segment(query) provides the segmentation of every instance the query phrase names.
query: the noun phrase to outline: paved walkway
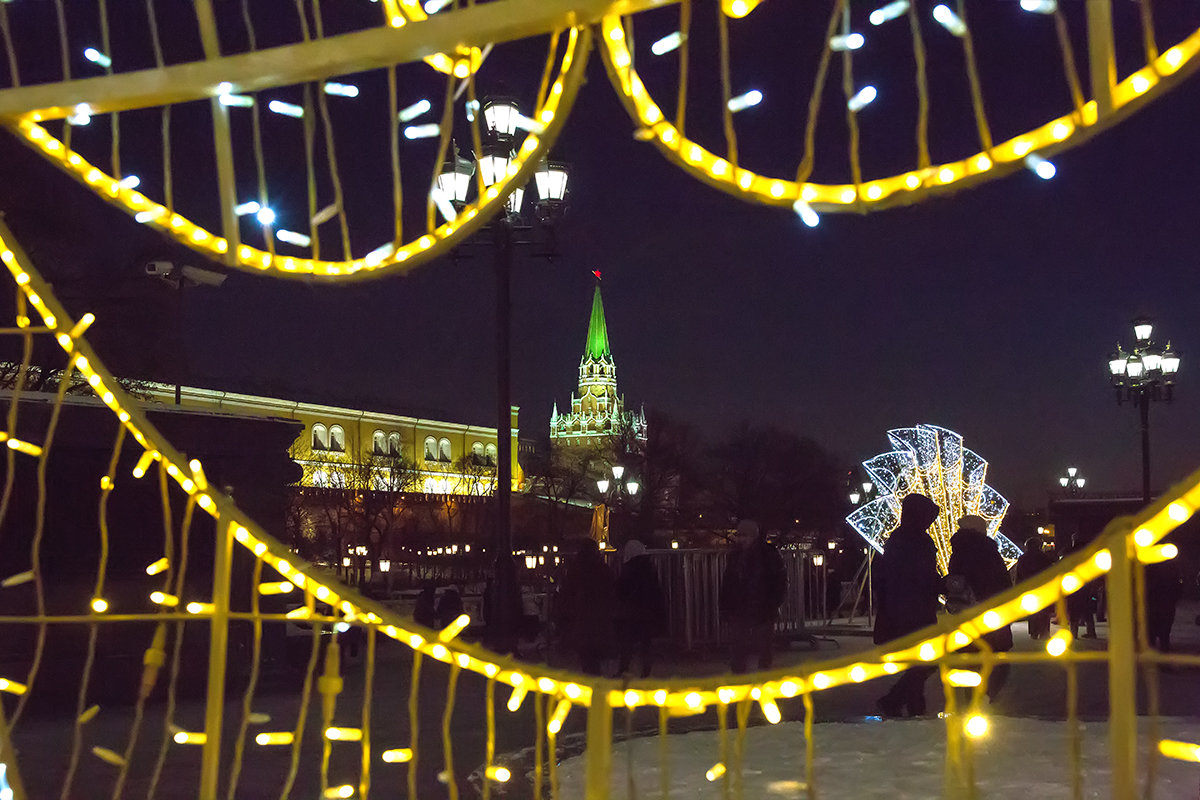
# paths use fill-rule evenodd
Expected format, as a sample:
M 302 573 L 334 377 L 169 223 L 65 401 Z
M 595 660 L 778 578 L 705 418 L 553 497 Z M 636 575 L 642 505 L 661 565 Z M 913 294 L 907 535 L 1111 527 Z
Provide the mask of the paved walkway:
M 408 746 L 411 740 L 407 709 L 411 655 L 407 648 L 387 641 L 380 648 L 372 709 L 371 732 L 373 750 Z M 440 735 L 447 703 L 448 666 L 427 660 L 422 672 L 419 700 L 417 797 L 449 798 L 451 789 L 438 778 L 446 767 Z M 36 800 L 58 796 L 71 739 L 71 720 L 30 716 L 17 731 L 23 777 Z M 476 795 L 467 778 L 483 762 L 485 741 L 485 681 L 466 672 L 458 680 L 456 701 L 450 718 L 452 771 L 463 798 Z M 1060 719 L 1065 715 L 1066 671 L 1054 663 L 1015 667 L 1007 689 L 992 713 Z M 132 709 L 108 708 L 86 726 L 81 767 L 70 798 L 110 798 L 117 769 L 88 753 L 93 744 L 121 751 L 132 723 Z M 236 796 L 251 799 L 280 797 L 289 766 L 290 750 L 285 747 L 260 747 L 250 743 Z M 854 720 L 873 713 L 874 699 L 883 691 L 880 681 L 822 692 L 816 697 L 815 710 L 819 722 Z M 162 738 L 163 705 L 148 708 L 123 797 L 144 799 Z M 200 747 L 171 745 L 157 796 L 171 799 L 195 796 L 199 775 Z M 510 754 L 532 745 L 536 728 L 531 701 L 515 714 L 503 708 L 509 692 L 503 687 L 497 691 L 497 752 Z M 1160 673 L 1164 714 L 1200 718 L 1200 671 L 1184 670 Z M 291 797 L 308 799 L 319 796 L 321 739 L 319 699 L 310 708 L 300 767 Z M 1102 664 L 1080 666 L 1079 714 L 1086 719 L 1103 719 L 1107 713 L 1106 670 Z M 294 727 L 298 707 L 296 691 L 277 687 L 258 696 L 253 711 L 270 715 L 272 722 L 249 730 L 286 730 Z M 814 651 L 802 644 L 778 656 L 781 665 L 871 648 L 869 636 L 841 634 Z M 363 669 L 352 664 L 345 669 L 346 687 L 338 702 L 335 725 L 358 726 L 363 694 Z M 406 779 L 409 766 L 374 761 L 372 797 L 407 798 Z M 361 754 L 356 743 L 333 743 L 329 784 L 357 783 Z M 1181 607 L 1173 634 L 1181 651 L 1200 652 L 1200 627 L 1195 626 L 1196 606 Z M 669 666 L 672 674 L 696 676 L 724 671 L 723 659 L 717 653 L 673 660 Z M 203 704 L 188 700 L 176 711 L 178 725 L 191 730 L 203 729 Z M 233 741 L 241 712 L 239 701 L 230 701 L 226 711 L 226 741 Z M 565 742 L 583 730 L 585 713 L 574 711 L 561 734 Z M 657 712 L 644 708 L 631 720 L 635 729 L 654 727 Z M 779 703 L 786 720 L 803 718 L 799 699 Z M 1043 645 L 1029 640 L 1022 625 L 1017 625 L 1016 650 L 1035 650 Z M 1078 641 L 1080 648 L 1104 649 L 1107 630 L 1100 624 L 1098 639 Z M 716 724 L 711 714 L 679 721 L 681 728 Z M 932 681 L 927 689 L 931 713 L 941 708 L 940 693 Z M 623 715 L 618 714 L 618 729 L 626 727 Z M 668 671 L 665 663 L 655 671 L 660 676 Z M 561 654 L 551 654 L 555 663 L 563 661 Z

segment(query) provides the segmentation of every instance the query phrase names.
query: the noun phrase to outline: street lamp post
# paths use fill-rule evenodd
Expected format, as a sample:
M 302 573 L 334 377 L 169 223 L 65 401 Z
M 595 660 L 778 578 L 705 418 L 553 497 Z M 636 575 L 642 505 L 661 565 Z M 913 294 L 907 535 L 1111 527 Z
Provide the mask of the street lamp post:
M 1059 477 L 1059 486 L 1071 494 L 1076 494 L 1082 491 L 1086 483 L 1086 478 L 1080 474 L 1077 467 L 1067 467 L 1065 474 Z
M 1127 354 L 1118 343 L 1118 349 L 1110 355 L 1108 363 L 1118 403 L 1128 401 L 1135 402 L 1139 411 L 1142 448 L 1142 478 L 1143 502 L 1150 502 L 1150 474 L 1149 407 L 1152 401 L 1172 401 L 1175 378 L 1180 365 L 1180 357 L 1168 342 L 1163 349 L 1152 339 L 1153 325 L 1148 318 L 1140 318 L 1133 321 L 1135 344 Z
M 518 231 L 531 231 L 520 216 L 525 190 L 518 186 L 509 197 L 505 210 L 491 226 L 496 287 L 497 447 L 494 550 L 496 558 L 508 557 L 512 550 L 511 531 L 511 280 L 515 249 Z M 439 190 L 458 209 L 466 204 L 477 165 L 485 188 L 505 178 L 513 156 L 512 145 L 521 115 L 515 99 L 495 97 L 483 100 L 482 112 L 486 128 L 483 145 L 474 162 L 459 155 L 457 148 L 449 161 L 444 164 L 437 181 Z M 553 226 L 564 213 L 569 171 L 562 163 L 545 161 L 534 175 L 539 196 L 535 208 L 536 219 L 546 230 L 553 244 Z
M 601 478 L 596 481 L 597 490 L 604 501 L 610 508 L 614 506 L 621 510 L 626 510 L 626 504 L 636 497 L 641 488 L 640 484 L 632 474 L 626 475 L 627 470 L 624 465 L 616 464 L 611 467 L 612 477 L 611 482 L 607 477 Z

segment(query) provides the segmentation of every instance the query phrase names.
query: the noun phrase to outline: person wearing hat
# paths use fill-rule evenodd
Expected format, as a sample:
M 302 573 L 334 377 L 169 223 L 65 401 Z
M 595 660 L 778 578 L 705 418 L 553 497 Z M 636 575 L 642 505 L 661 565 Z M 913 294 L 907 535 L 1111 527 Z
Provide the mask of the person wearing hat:
M 958 530 L 951 539 L 951 555 L 948 566 L 947 584 L 956 576 L 961 576 L 976 603 L 980 603 L 1011 588 L 1012 584 L 1007 568 L 994 540 L 988 536 L 988 523 L 982 517 L 973 514 L 962 517 L 958 522 Z M 986 634 L 982 637 L 992 652 L 1005 652 L 1013 648 L 1012 627 L 1007 624 Z M 1006 682 L 1010 669 L 1009 663 L 999 663 L 992 668 L 988 681 L 987 694 L 989 701 L 994 701 Z M 971 645 L 963 651 L 977 649 L 977 645 Z
M 1052 566 L 1052 559 L 1043 551 L 1041 538 L 1036 536 L 1026 540 L 1023 551 L 1016 563 L 1016 579 L 1018 583 L 1032 578 Z M 1053 607 L 1047 607 L 1027 617 L 1030 638 L 1036 640 L 1049 637 Z

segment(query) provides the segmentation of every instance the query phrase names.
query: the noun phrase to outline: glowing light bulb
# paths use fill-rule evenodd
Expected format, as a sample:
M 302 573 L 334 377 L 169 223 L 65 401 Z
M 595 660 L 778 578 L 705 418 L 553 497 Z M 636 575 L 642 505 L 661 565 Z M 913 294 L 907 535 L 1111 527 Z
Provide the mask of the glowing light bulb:
M 802 199 L 797 199 L 793 204 L 793 209 L 795 212 L 808 227 L 813 228 L 819 224 L 820 218 L 818 214 L 813 210 L 809 204 Z
M 426 13 L 431 15 L 440 11 L 452 3 L 454 0 L 427 0 L 424 4 L 424 9 Z
M 1147 547 L 1154 543 L 1154 536 L 1153 532 L 1144 528 L 1138 530 L 1134 536 L 1135 543 L 1140 547 Z
M 947 677 L 949 682 L 952 686 L 961 687 L 976 687 L 982 684 L 982 676 L 977 672 L 970 670 L 949 670 Z
M 399 111 L 398 114 L 398 121 L 406 123 L 430 111 L 432 107 L 430 101 L 426 99 L 422 99 Z
M 382 758 L 386 763 L 401 763 L 411 761 L 412 757 L 412 753 L 411 749 L 405 748 L 399 748 L 383 751 Z
M 1180 523 L 1187 521 L 1191 514 L 1191 512 L 1187 507 L 1180 503 L 1176 502 L 1169 505 L 1167 510 L 1169 518 Z
M 283 242 L 301 247 L 308 247 L 311 243 L 311 237 L 301 233 L 283 229 L 276 230 L 276 238 Z
M 1096 566 L 1102 571 L 1106 572 L 1111 569 L 1112 563 L 1111 553 L 1107 550 L 1100 550 L 1093 559 Z
M 754 89 L 732 98 L 728 101 L 727 106 L 730 112 L 735 113 L 739 112 L 745 109 L 760 104 L 763 98 L 761 91 Z
M 976 714 L 969 717 L 966 722 L 964 727 L 967 734 L 973 738 L 979 738 L 983 736 L 987 733 L 989 727 L 987 718 L 981 715 Z
M 246 95 L 227 93 L 219 95 L 219 103 L 224 106 L 243 107 L 251 107 L 255 104 L 253 97 Z
M 84 57 L 89 61 L 96 64 L 101 67 L 107 69 L 111 67 L 112 62 L 110 57 L 93 47 L 87 47 L 83 53 Z
M 849 50 L 859 50 L 865 43 L 865 38 L 859 33 L 851 33 L 846 35 L 838 35 L 831 38 L 829 43 L 832 51 L 839 52 Z
M 1035 154 L 1030 154 L 1024 158 L 1026 166 L 1031 170 L 1040 178 L 1044 180 L 1049 180 L 1056 176 L 1056 166 L 1051 162 Z
M 888 21 L 896 18 L 907 12 L 910 6 L 909 0 L 895 0 L 871 12 L 869 20 L 872 25 L 878 26 Z
M 94 612 L 99 613 L 103 613 L 107 611 L 109 607 L 108 603 L 105 599 L 97 597 L 91 601 L 91 607 Z
M 118 182 L 120 187 L 127 189 L 136 189 L 140 184 L 140 177 L 136 175 L 128 175 Z
M 676 31 L 654 42 L 651 47 L 651 52 L 655 55 L 660 56 L 678 49 L 682 44 L 684 40 L 684 36 L 681 31 Z
M 954 36 L 961 37 L 965 35 L 966 31 L 966 27 L 961 18 L 945 4 L 940 4 L 934 7 L 932 14 L 935 20 Z
M 726 771 L 725 765 L 722 763 L 718 763 L 706 771 L 706 779 L 710 782 L 714 782 L 724 775 Z
M 871 85 L 867 85 L 861 89 L 847 101 L 847 108 L 854 113 L 858 111 L 875 100 L 877 96 L 877 91 L 875 87 Z
M 268 105 L 268 109 L 272 112 L 282 115 L 294 118 L 302 118 L 304 115 L 304 110 L 301 106 L 278 100 L 271 100 Z
M 511 773 L 507 768 L 500 766 L 491 766 L 493 767 L 488 767 L 485 773 L 487 778 L 499 782 L 507 782 L 511 777 Z
M 421 125 L 409 126 L 404 129 L 404 135 L 407 139 L 414 140 L 412 139 L 430 138 L 439 135 L 440 131 L 440 126 L 436 124 L 431 123 Z
M 1053 657 L 1062 656 L 1066 651 L 1071 637 L 1067 631 L 1060 630 L 1047 642 L 1046 647 L 1047 653 Z
M 1042 14 L 1053 14 L 1057 9 L 1057 0 L 1021 0 L 1020 7 L 1027 12 Z
M 259 223 L 265 226 L 273 225 L 277 218 L 276 214 L 270 207 L 260 207 L 255 213 L 256 218 Z
M 345 84 L 334 82 L 326 82 L 323 88 L 326 93 L 332 95 L 353 98 L 359 96 L 359 90 L 357 86 L 349 84 Z

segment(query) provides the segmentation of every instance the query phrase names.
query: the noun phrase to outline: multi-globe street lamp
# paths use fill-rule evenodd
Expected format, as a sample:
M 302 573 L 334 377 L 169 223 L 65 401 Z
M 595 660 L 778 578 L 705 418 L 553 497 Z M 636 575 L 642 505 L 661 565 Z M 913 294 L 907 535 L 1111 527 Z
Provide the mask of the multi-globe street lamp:
M 1086 483 L 1086 478 L 1080 474 L 1077 467 L 1067 467 L 1064 475 L 1060 476 L 1058 480 L 1060 487 L 1072 494 L 1082 491 Z
M 1135 342 L 1130 352 L 1126 352 L 1119 343 L 1117 350 L 1110 355 L 1108 363 L 1118 403 L 1135 402 L 1139 411 L 1142 448 L 1142 476 L 1143 500 L 1149 503 L 1150 497 L 1149 405 L 1155 401 L 1171 402 L 1175 380 L 1180 364 L 1180 356 L 1172 349 L 1169 340 L 1164 348 L 1152 339 L 1153 325 L 1148 318 L 1138 318 L 1132 324 Z
M 607 476 L 597 479 L 596 486 L 601 498 L 610 509 L 615 507 L 620 513 L 628 510 L 628 505 L 637 496 L 640 489 L 640 484 L 632 474 L 628 474 L 625 466 L 618 464 L 611 466 L 612 478 L 611 482 Z M 610 534 L 610 538 L 617 539 Z
M 496 283 L 497 438 L 497 470 L 495 494 L 496 516 L 494 549 L 496 558 L 509 558 L 511 553 L 511 360 L 510 347 L 511 325 L 511 276 L 515 246 L 518 242 L 517 233 L 533 231 L 520 217 L 526 189 L 518 187 L 509 196 L 505 211 L 491 225 Z M 472 180 L 478 168 L 482 191 L 504 179 L 515 156 L 513 145 L 518 127 L 529 124 L 514 99 L 501 97 L 486 98 L 478 110 L 486 123 L 480 152 L 474 154 L 474 161 L 461 156 L 456 148 L 437 176 L 437 192 L 458 210 L 465 205 L 476 181 Z M 538 197 L 535 206 L 535 217 L 549 236 L 549 254 L 553 255 L 553 225 L 564 213 L 569 169 L 560 162 L 543 161 L 534 176 Z

